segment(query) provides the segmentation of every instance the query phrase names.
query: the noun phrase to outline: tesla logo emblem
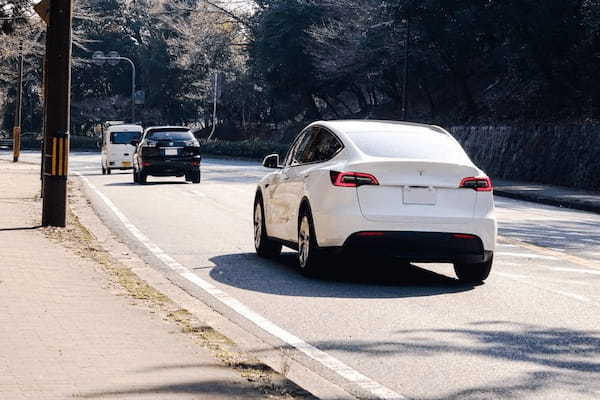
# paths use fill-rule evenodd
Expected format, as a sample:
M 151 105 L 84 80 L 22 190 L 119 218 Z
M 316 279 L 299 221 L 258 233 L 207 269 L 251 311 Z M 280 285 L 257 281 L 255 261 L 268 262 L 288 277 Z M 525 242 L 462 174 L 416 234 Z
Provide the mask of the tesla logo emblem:
M 419 176 L 423 176 L 425 172 L 424 170 L 419 170 L 421 171 L 417 171 L 419 172 Z

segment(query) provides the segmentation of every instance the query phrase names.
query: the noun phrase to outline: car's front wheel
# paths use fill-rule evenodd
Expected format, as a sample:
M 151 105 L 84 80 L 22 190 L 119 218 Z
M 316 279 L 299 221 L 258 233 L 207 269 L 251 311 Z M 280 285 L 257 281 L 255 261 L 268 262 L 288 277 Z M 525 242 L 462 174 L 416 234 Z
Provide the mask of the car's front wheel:
M 264 208 L 262 198 L 257 196 L 254 207 L 254 239 L 256 252 L 258 256 L 265 258 L 273 258 L 280 255 L 282 248 L 281 243 L 276 242 L 268 237 L 266 229 L 266 224 L 264 216 Z
M 454 263 L 454 269 L 457 276 L 459 280 L 468 283 L 481 283 L 487 279 L 490 275 L 491 269 L 493 262 L 493 255 L 488 261 L 480 263 Z
M 300 270 L 303 275 L 309 277 L 316 277 L 321 272 L 324 259 L 322 252 L 318 247 L 311 212 L 306 206 L 300 215 L 298 230 L 298 258 Z

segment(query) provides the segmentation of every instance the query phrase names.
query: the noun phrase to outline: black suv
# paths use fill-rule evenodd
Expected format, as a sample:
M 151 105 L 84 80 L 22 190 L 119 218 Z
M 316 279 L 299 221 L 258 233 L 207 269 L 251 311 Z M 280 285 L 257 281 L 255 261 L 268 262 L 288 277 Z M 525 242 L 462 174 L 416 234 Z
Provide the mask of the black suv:
M 200 167 L 201 157 L 199 144 L 189 128 L 183 127 L 149 127 L 145 131 L 140 142 L 132 141 L 136 148 L 133 158 L 133 166 L 134 170 L 133 177 L 135 183 L 146 184 L 148 176 L 175 176 L 180 177 L 185 176 L 186 181 L 200 183 L 201 178 Z

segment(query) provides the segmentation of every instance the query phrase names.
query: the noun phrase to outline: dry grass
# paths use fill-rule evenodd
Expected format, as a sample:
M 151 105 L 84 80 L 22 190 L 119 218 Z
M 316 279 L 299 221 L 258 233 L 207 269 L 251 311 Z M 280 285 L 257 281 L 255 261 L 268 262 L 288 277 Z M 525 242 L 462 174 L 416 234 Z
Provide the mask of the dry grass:
M 69 226 L 65 228 L 43 228 L 44 233 L 53 240 L 70 249 L 81 257 L 93 260 L 107 276 L 113 289 L 121 290 L 118 294 L 130 297 L 135 305 L 146 309 L 152 314 L 157 314 L 164 320 L 177 325 L 181 333 L 192 337 L 195 342 L 207 349 L 224 364 L 234 369 L 268 399 L 280 400 L 303 399 L 314 399 L 314 397 L 250 355 L 239 350 L 231 340 L 200 321 L 189 312 L 181 308 L 165 295 L 149 285 L 109 252 L 104 249 L 91 232 L 86 229 L 72 210 L 69 210 Z M 83 200 L 78 181 L 69 188 L 69 195 L 72 200 Z

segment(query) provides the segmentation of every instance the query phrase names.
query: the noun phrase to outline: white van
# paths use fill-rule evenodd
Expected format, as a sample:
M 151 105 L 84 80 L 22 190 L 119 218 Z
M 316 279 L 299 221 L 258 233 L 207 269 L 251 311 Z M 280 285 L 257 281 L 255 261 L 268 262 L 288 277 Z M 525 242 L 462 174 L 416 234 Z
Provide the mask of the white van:
M 135 148 L 130 142 L 135 140 L 139 141 L 143 133 L 143 126 L 135 125 L 121 125 L 109 125 L 102 128 L 102 150 L 101 154 L 102 174 L 111 174 L 111 170 L 132 170 L 132 165 L 133 155 Z

